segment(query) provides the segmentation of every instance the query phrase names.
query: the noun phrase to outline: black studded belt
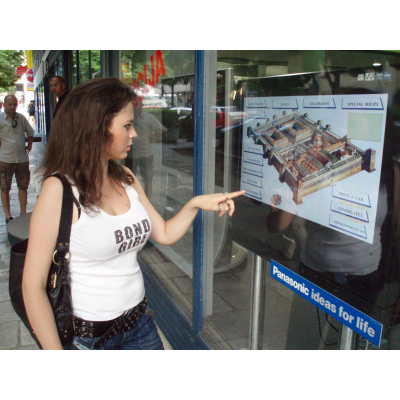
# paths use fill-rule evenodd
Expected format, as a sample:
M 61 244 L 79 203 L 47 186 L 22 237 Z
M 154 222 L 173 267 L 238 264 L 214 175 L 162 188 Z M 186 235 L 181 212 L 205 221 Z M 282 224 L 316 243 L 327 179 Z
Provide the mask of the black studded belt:
M 99 337 L 100 338 L 96 343 L 94 347 L 97 348 L 103 344 L 109 339 L 114 336 L 132 329 L 136 326 L 140 317 L 146 312 L 147 300 L 145 297 L 138 305 L 129 310 L 128 310 L 118 317 L 112 320 L 106 321 L 89 321 L 81 319 L 82 318 L 73 317 L 74 327 L 74 336 L 95 338 Z

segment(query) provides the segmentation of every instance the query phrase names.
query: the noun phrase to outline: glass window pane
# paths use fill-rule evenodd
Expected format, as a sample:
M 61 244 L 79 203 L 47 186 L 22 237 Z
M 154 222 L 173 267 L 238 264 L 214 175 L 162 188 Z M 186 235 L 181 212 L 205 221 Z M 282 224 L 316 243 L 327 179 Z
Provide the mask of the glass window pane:
M 167 220 L 174 216 L 193 195 L 193 128 L 192 107 L 194 92 L 194 51 L 158 51 L 122 50 L 121 55 L 121 71 L 122 79 L 133 87 L 141 100 L 137 105 L 134 124 L 138 137 L 133 140 L 132 150 L 125 162 L 131 168 L 141 182 L 153 205 L 163 218 Z M 192 254 L 193 248 L 192 229 L 190 228 L 186 235 L 176 244 L 169 246 L 160 245 L 150 239 L 149 244 L 138 254 L 169 292 L 189 318 L 192 314 Z
M 394 266 L 390 224 L 391 210 L 397 207 L 394 195 L 396 188 L 394 158 L 399 157 L 398 147 L 399 89 L 398 74 L 399 54 L 376 51 L 234 51 L 220 50 L 212 61 L 214 75 L 211 79 L 209 104 L 208 173 L 209 191 L 223 192 L 246 188 L 247 194 L 236 201 L 236 213 L 230 220 L 206 216 L 206 242 L 208 258 L 204 265 L 203 299 L 204 335 L 217 348 L 249 348 L 254 328 L 258 336 L 257 348 L 270 349 L 335 349 L 338 341 L 338 314 L 328 312 L 326 304 L 319 309 L 270 276 L 270 264 L 273 260 L 375 319 L 385 327 L 380 348 L 391 346 L 389 316 L 398 295 L 397 270 Z M 345 188 L 348 197 L 358 191 L 374 199 L 372 204 L 355 204 L 343 195 L 337 201 L 333 195 L 338 188 Z M 254 327 L 254 298 L 260 301 L 258 325 Z M 257 270 L 254 261 L 255 254 L 264 260 L 261 271 Z M 260 279 L 261 296 L 255 296 L 256 277 Z M 360 227 L 368 233 L 363 237 L 351 233 Z M 361 337 L 357 336 L 358 349 L 369 344 Z M 337 217 L 339 209 L 344 204 L 348 214 Z M 369 215 L 361 221 L 354 217 Z
M 57 62 L 57 75 L 59 76 L 63 76 L 63 56 L 59 57 L 59 58 Z
M 90 78 L 90 68 L 89 63 L 90 65 L 90 59 L 89 55 L 90 51 L 88 50 L 79 50 L 79 81 L 82 82 Z
M 78 52 L 80 51 L 74 50 L 72 52 L 72 60 L 73 58 L 72 64 L 73 82 L 72 81 L 74 87 L 75 86 L 78 84 L 78 56 L 79 58 Z
M 101 51 L 99 50 L 90 50 L 91 67 L 90 79 L 101 77 Z

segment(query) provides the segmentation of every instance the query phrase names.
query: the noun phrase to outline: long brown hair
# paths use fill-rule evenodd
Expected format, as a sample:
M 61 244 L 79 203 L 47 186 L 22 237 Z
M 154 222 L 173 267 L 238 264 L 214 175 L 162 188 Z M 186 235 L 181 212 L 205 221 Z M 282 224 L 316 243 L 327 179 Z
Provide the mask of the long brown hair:
M 85 207 L 95 211 L 99 204 L 101 197 L 101 190 L 103 175 L 101 159 L 107 147 L 111 144 L 113 137 L 109 131 L 113 117 L 131 102 L 136 100 L 137 96 L 129 86 L 116 78 L 98 78 L 85 81 L 74 88 L 67 96 L 63 102 L 52 124 L 48 146 L 42 163 L 39 169 L 43 170 L 43 177 L 45 178 L 56 172 L 69 177 L 78 190 L 80 197 L 79 202 Z M 133 184 L 133 177 L 125 172 L 123 168 L 113 160 L 109 160 L 108 173 L 112 183 L 119 185 L 121 183 Z

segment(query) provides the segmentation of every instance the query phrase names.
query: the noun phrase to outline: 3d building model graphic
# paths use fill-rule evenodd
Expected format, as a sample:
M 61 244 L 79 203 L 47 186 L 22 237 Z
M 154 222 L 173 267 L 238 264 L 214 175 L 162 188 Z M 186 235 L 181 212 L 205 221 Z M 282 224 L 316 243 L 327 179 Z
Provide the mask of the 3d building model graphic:
M 307 113 L 302 115 L 296 111 L 289 114 L 284 110 L 282 117 L 278 119 L 276 115 L 272 119 L 268 118 L 265 125 L 258 124 L 257 128 L 248 127 L 247 136 L 253 139 L 255 144 L 263 145 L 263 157 L 268 160 L 268 165 L 273 165 L 279 173 L 279 180 L 286 183 L 293 192 L 293 200 L 297 205 L 301 204 L 304 197 L 325 187 L 362 171 L 375 172 L 375 163 L 376 151 L 371 149 L 364 151 L 352 144 L 347 136 L 341 137 L 332 132 L 332 125 L 323 126 L 323 121 L 320 120 L 316 123 L 309 118 Z

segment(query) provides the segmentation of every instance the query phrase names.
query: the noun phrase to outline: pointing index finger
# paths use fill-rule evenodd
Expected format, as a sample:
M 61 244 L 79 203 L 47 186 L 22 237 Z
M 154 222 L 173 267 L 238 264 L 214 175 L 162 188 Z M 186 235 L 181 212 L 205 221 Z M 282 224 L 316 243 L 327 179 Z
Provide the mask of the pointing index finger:
M 242 191 L 239 191 L 228 193 L 228 199 L 230 199 L 243 195 L 245 192 L 245 190 L 240 190 Z

